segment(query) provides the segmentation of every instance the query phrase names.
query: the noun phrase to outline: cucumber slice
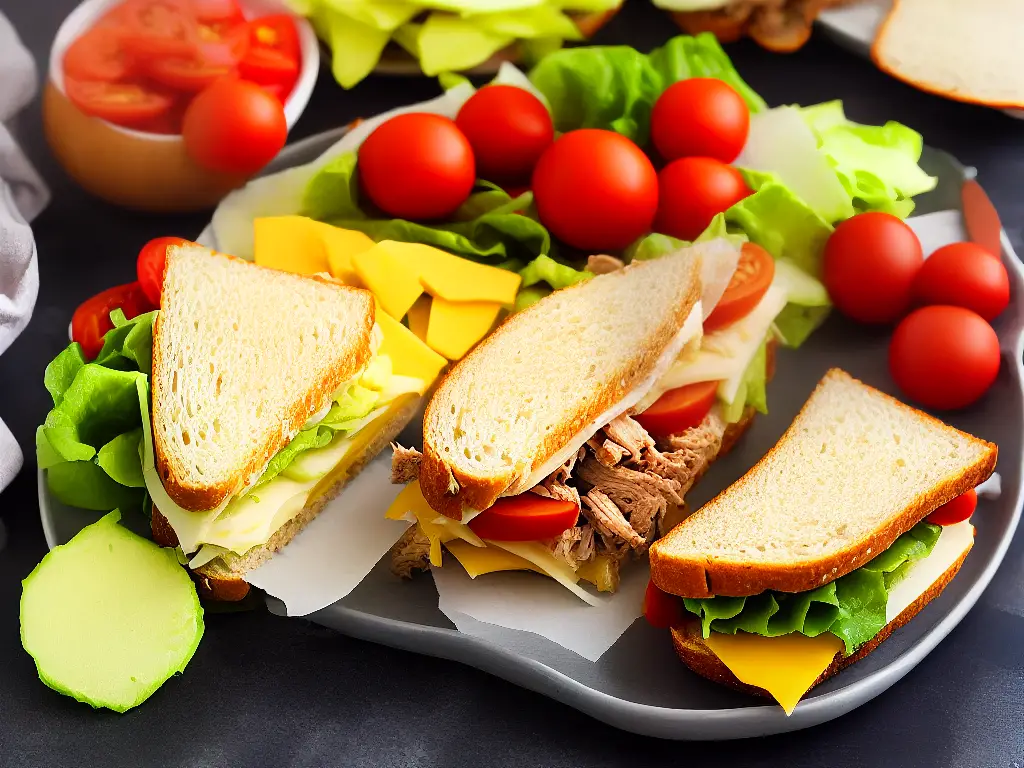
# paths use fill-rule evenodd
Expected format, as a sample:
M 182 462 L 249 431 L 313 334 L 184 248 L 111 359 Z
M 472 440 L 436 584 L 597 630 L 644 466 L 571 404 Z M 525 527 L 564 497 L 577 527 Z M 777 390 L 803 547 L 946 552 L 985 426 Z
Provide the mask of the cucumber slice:
M 123 712 L 143 702 L 174 674 L 182 672 L 194 654 L 204 630 L 203 612 L 193 583 L 176 558 L 174 550 L 162 548 L 119 525 L 120 513 L 115 510 L 81 531 L 70 542 L 49 552 L 24 581 L 20 609 L 22 645 L 35 661 L 40 679 L 50 688 L 95 707 Z

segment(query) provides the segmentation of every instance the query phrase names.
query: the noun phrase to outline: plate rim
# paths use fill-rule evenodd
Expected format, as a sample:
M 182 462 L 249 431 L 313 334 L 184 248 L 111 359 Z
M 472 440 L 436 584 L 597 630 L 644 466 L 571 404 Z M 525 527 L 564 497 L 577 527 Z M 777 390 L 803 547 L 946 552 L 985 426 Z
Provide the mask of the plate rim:
M 959 599 L 935 625 L 899 656 L 864 678 L 831 692 L 803 700 L 789 717 L 775 704 L 717 709 L 686 709 L 634 702 L 596 689 L 538 660 L 522 656 L 486 640 L 461 633 L 456 629 L 415 623 L 367 613 L 335 603 L 303 617 L 347 635 L 391 647 L 459 662 L 564 703 L 608 725 L 644 736 L 695 741 L 747 738 L 802 730 L 840 717 L 883 693 L 913 669 L 961 622 L 990 584 L 1002 562 L 1017 530 L 1024 504 L 1024 482 L 1019 484 L 1011 517 L 990 558 L 971 589 Z M 1020 390 L 1024 392 L 1024 269 L 1004 228 L 1001 232 L 1002 260 L 1010 273 L 1016 295 L 1021 296 L 1022 310 L 1015 327 L 1007 329 L 1000 350 L 1014 359 L 1010 373 Z M 269 173 L 303 164 L 306 154 L 327 148 L 349 129 L 343 125 L 306 138 L 285 148 L 264 172 Z M 43 470 L 37 469 L 40 516 L 49 549 L 58 545 Z M 965 179 L 974 177 L 975 169 L 964 166 L 948 153 L 932 148 L 946 157 Z M 287 615 L 282 603 L 268 594 L 265 599 L 272 613 Z M 212 220 L 197 239 L 212 245 Z M 1024 450 L 1017 471 L 1024 480 Z

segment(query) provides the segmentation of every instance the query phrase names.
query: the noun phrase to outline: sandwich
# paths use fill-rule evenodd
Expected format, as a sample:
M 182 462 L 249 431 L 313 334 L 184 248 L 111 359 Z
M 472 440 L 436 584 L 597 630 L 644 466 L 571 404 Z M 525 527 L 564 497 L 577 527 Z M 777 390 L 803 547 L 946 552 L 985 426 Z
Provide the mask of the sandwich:
M 997 446 L 952 428 L 834 369 L 827 373 L 777 445 L 742 478 L 674 528 L 650 548 L 651 581 L 646 600 L 667 601 L 677 609 L 670 633 L 679 658 L 695 673 L 717 682 L 775 699 L 789 715 L 808 690 L 864 656 L 912 618 L 953 579 L 973 546 L 974 530 L 969 519 L 942 526 L 929 522 L 929 516 L 944 504 L 975 488 L 992 474 L 997 460 Z
M 117 327 L 107 334 L 100 357 L 87 364 L 75 343 L 47 369 L 47 385 L 67 375 L 68 386 L 55 396 L 55 408 L 40 431 L 40 466 L 48 467 L 50 487 L 65 502 L 100 509 L 128 505 L 127 496 L 84 500 L 86 484 L 80 479 L 69 488 L 60 479 L 73 471 L 126 491 L 141 493 L 157 544 L 178 548 L 205 598 L 240 601 L 250 589 L 245 576 L 295 537 L 370 459 L 389 443 L 417 412 L 422 394 L 431 382 L 395 373 L 388 334 L 395 331 L 377 314 L 372 293 L 318 277 L 301 276 L 269 269 L 192 244 L 168 247 L 159 310 L 130 320 L 114 316 Z M 66 447 L 69 421 L 82 401 L 89 400 L 90 419 L 73 426 L 81 445 L 77 456 Z
M 872 58 L 881 70 L 920 89 L 956 100 L 1001 108 L 1024 109 L 1024 68 L 1020 50 L 1019 33 L 1024 27 L 1024 4 L 1002 0 L 983 0 L 967 3 L 950 0 L 897 0 L 878 31 L 871 50 Z M 956 40 L 956 46 L 948 45 L 951 40 Z
M 750 425 L 755 408 L 762 406 L 774 339 L 772 322 L 786 304 L 786 294 L 768 275 L 756 296 L 746 290 L 757 272 L 738 244 L 722 237 L 692 246 L 655 260 L 634 262 L 554 293 L 512 316 L 448 372 L 424 410 L 423 451 L 395 446 L 391 480 L 408 484 L 386 514 L 416 521 L 392 550 L 392 568 L 400 576 L 441 564 L 445 549 L 474 577 L 493 571 L 527 569 L 545 573 L 591 603 L 581 579 L 606 592 L 617 589 L 622 564 L 645 553 L 652 540 L 685 511 L 685 495 L 712 462 Z M 739 292 L 747 297 L 742 307 L 734 299 Z

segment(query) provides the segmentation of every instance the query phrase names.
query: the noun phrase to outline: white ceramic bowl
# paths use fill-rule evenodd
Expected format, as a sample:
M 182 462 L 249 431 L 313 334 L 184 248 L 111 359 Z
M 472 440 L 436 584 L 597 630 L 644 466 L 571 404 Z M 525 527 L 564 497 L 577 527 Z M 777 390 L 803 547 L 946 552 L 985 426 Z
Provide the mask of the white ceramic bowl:
M 58 160 L 75 180 L 92 193 L 117 205 L 149 211 L 188 211 L 205 209 L 214 205 L 229 191 L 245 183 L 247 175 L 219 173 L 197 166 L 186 153 L 181 136 L 148 133 L 125 128 L 83 113 L 67 97 L 64 91 L 63 57 L 68 46 L 95 23 L 97 19 L 123 0 L 85 0 L 61 24 L 50 52 L 48 77 L 43 94 L 44 129 L 51 148 Z M 284 107 L 287 126 L 291 129 L 307 105 L 318 75 L 320 62 L 317 39 L 311 25 L 302 17 L 293 17 L 298 31 L 302 60 L 300 76 Z M 247 18 L 288 11 L 279 0 L 240 0 Z

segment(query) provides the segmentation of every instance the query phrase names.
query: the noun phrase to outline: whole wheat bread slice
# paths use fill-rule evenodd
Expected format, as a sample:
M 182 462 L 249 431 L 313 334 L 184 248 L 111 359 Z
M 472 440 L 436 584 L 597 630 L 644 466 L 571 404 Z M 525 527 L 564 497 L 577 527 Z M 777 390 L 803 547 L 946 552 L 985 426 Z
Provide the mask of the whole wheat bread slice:
M 337 481 L 328 486 L 314 488 L 303 509 L 276 531 L 266 544 L 252 548 L 242 555 L 228 553 L 213 560 L 191 573 L 203 598 L 221 601 L 239 601 L 247 595 L 250 588 L 245 579 L 247 573 L 262 564 L 292 541 L 343 489 L 383 448 L 391 443 L 416 414 L 423 398 L 408 396 L 403 402 L 397 403 L 383 423 L 372 425 L 378 431 L 364 451 Z M 178 545 L 177 537 L 166 518 L 154 507 L 151 525 L 154 540 L 162 546 L 174 547 Z
M 770 693 L 761 688 L 741 682 L 710 648 L 702 637 L 700 620 L 688 619 L 681 625 L 671 629 L 673 644 L 680 659 L 694 672 L 710 680 L 756 695 L 772 698 Z M 837 653 L 828 667 L 812 684 L 809 689 L 825 681 L 847 667 L 871 653 L 895 631 L 906 624 L 930 602 L 939 595 L 958 572 L 970 551 L 969 547 L 930 587 L 896 617 L 882 628 L 877 635 L 849 656 L 844 657 L 842 652 Z
M 1004 108 L 1024 108 L 1024 48 L 1020 40 L 1024 25 L 1024 3 L 1014 0 L 897 0 L 880 28 L 872 47 L 872 58 L 882 70 L 923 90 L 957 100 Z
M 366 365 L 372 355 L 371 336 L 375 320 L 372 294 L 324 279 L 269 269 L 193 245 L 168 248 L 160 310 L 154 326 L 152 392 L 155 465 L 170 497 L 185 510 L 212 510 L 260 475 L 272 457 L 291 440 L 306 421 L 327 403 L 337 388 Z
M 522 492 L 529 476 L 652 375 L 666 351 L 671 349 L 701 294 L 699 249 L 691 249 L 653 261 L 639 262 L 552 294 L 510 318 L 463 359 L 446 376 L 427 405 L 424 418 L 424 456 L 418 478 L 425 498 L 432 508 L 458 520 L 464 509 L 486 510 L 505 491 Z
M 993 471 L 997 457 L 997 446 L 961 432 L 862 383 L 835 368 L 827 373 L 782 438 L 747 474 L 656 542 L 650 550 L 651 578 L 662 590 L 682 597 L 745 596 L 772 590 L 795 592 L 812 589 L 847 574 L 890 546 L 894 540 L 939 506 L 982 483 Z

